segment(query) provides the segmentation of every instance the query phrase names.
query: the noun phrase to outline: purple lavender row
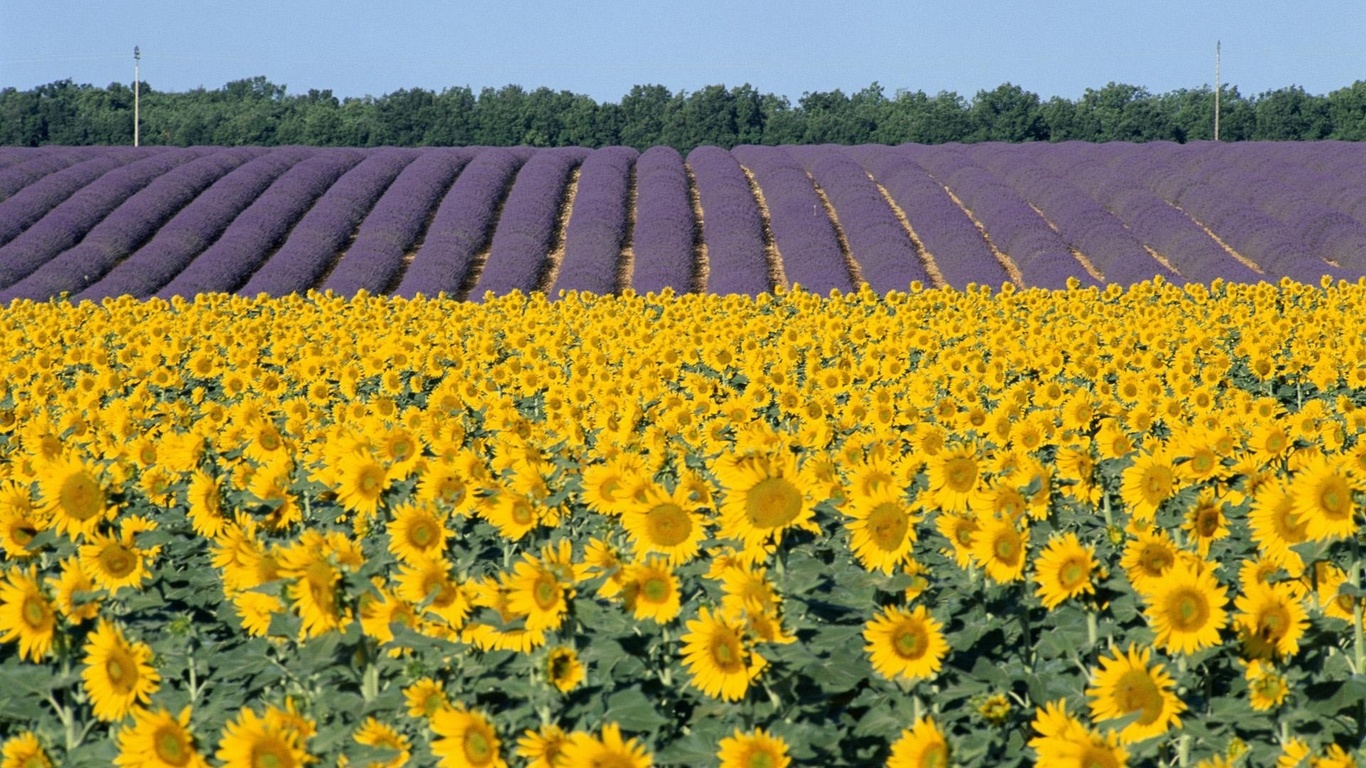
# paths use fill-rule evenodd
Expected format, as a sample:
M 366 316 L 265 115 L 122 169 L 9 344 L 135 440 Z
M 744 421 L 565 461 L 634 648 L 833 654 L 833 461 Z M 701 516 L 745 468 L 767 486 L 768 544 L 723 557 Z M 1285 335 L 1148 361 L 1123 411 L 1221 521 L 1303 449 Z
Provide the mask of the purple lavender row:
M 888 193 L 907 218 L 908 222 L 949 285 L 961 290 L 971 283 L 997 286 L 1009 281 L 1009 277 L 969 218 L 950 198 L 943 187 L 908 155 L 908 146 L 888 147 L 870 146 L 847 147 L 845 153 L 860 164 Z
M 1008 184 L 1058 228 L 1061 237 L 1092 261 L 1108 282 L 1129 285 L 1160 277 L 1178 283 L 1180 277 L 1151 258 L 1142 245 L 1114 216 L 1069 181 L 1034 161 L 1033 152 L 983 152 L 976 156 L 983 165 Z M 1072 146 L 1056 146 L 1049 149 L 1065 158 L 1074 157 L 1073 163 L 1083 162 L 1081 157 Z
M 880 295 L 892 290 L 906 291 L 914 280 L 928 285 L 930 279 L 925 267 L 919 260 L 914 245 L 872 180 L 861 166 L 843 153 L 841 146 L 792 146 L 788 151 L 801 162 L 826 195 L 837 214 L 853 257 L 860 267 L 863 279 Z
M 739 163 L 730 153 L 717 147 L 703 146 L 690 151 L 687 161 L 693 172 L 702 213 L 701 225 L 708 255 L 708 292 L 721 295 L 737 294 L 756 295 L 770 291 L 769 267 L 762 235 L 762 219 L 758 204 Z
M 442 293 L 457 297 L 468 276 L 477 254 L 489 244 L 499 211 L 514 177 L 524 161 L 522 153 L 509 148 L 485 148 L 480 150 L 452 185 L 438 209 L 422 245 L 393 294 L 408 298 L 419 295 L 436 296 Z
M 112 170 L 82 188 L 0 249 L 0 288 L 9 288 L 63 251 L 77 244 L 116 208 L 130 197 L 173 168 L 207 153 L 207 149 L 198 148 L 157 153 Z
M 354 241 L 322 285 L 322 290 L 331 290 L 342 296 L 351 296 L 363 289 L 372 294 L 381 293 L 390 288 L 405 266 L 404 259 L 421 237 L 434 211 L 457 175 L 470 160 L 470 150 L 441 148 L 424 150 L 395 180 L 362 223 Z
M 989 172 L 955 152 L 936 147 L 936 151 L 913 152 L 912 157 L 949 187 L 981 223 L 992 240 L 1018 267 L 1025 285 L 1050 289 L 1063 289 L 1069 277 L 1075 278 L 1084 285 L 1095 285 L 1095 281 L 1072 255 L 1067 245 L 1023 199 Z
M 116 208 L 90 231 L 80 243 L 60 253 L 0 293 L 2 299 L 23 298 L 39 300 L 64 293 L 78 293 L 97 281 L 155 234 L 161 226 L 208 187 L 228 172 L 265 151 L 259 149 L 239 148 L 218 151 L 183 164 L 161 175 Z
M 247 297 L 263 293 L 274 296 L 306 292 L 318 282 L 380 197 L 404 168 L 419 155 L 416 149 L 382 148 L 371 152 L 367 158 L 339 178 L 294 227 L 286 241 L 272 257 L 255 272 L 239 292 Z
M 564 242 L 564 253 L 556 280 L 548 292 L 553 298 L 561 291 L 577 290 L 602 295 L 616 292 L 618 269 L 630 214 L 629 208 L 630 180 L 633 166 L 639 154 L 634 148 L 617 146 L 599 149 L 586 157 L 581 166 L 577 192 L 566 228 Z
M 682 158 L 674 148 L 660 145 L 647 149 L 635 163 L 636 183 L 636 217 L 632 240 L 634 259 L 632 286 L 639 294 L 659 293 L 671 287 L 678 295 L 691 290 L 695 273 L 694 242 L 696 227 L 689 197 L 687 176 Z
M 549 263 L 547 257 L 569 176 L 590 151 L 576 147 L 537 150 L 526 162 L 517 175 L 495 230 L 487 262 L 468 298 L 478 302 L 489 290 L 499 296 L 517 290 L 529 293 L 535 289 L 542 273 Z
M 768 212 L 771 231 L 786 277 L 792 282 L 823 296 L 834 288 L 845 294 L 854 290 L 854 285 L 832 221 L 824 209 L 813 182 L 799 163 L 781 148 L 750 145 L 734 147 L 732 154 L 743 166 L 749 169 L 763 195 Z
M 159 229 L 152 239 L 112 269 L 101 279 L 76 297 L 82 299 L 99 299 L 110 296 L 130 295 L 139 298 L 147 298 L 185 268 L 195 256 L 211 245 L 246 207 L 257 198 L 286 170 L 314 154 L 317 150 L 295 147 L 270 150 L 222 177 Z
M 0 201 L 6 200 L 25 187 L 48 175 L 95 156 L 90 152 L 68 151 L 46 151 L 17 153 L 13 154 L 9 161 L 0 166 Z
M 242 285 L 284 239 L 292 226 L 335 181 L 344 172 L 359 162 L 364 155 L 364 151 L 349 149 L 325 149 L 289 169 L 254 202 L 236 218 L 217 241 L 197 257 L 181 272 L 157 292 L 157 297 L 190 296 L 206 292 L 232 292 Z
M 69 199 L 78 191 L 110 171 L 133 161 L 150 157 L 156 153 L 140 149 L 118 148 L 126 151 L 99 153 L 63 169 L 46 175 L 20 190 L 0 203 L 0 246 L 4 246 L 23 233 L 43 217 Z

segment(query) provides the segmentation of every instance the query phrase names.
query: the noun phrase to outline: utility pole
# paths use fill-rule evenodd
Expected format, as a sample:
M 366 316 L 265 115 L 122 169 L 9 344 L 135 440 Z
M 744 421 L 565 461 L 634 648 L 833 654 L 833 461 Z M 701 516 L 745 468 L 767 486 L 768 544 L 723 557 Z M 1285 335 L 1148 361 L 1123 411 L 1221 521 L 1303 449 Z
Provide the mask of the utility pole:
M 1220 96 L 1221 89 L 1220 78 L 1220 42 L 1216 41 L 1215 93 L 1214 124 L 1214 141 L 1219 141 Z
M 134 122 L 133 130 L 134 147 L 139 146 L 139 119 L 140 63 L 140 51 L 138 46 L 135 46 L 134 51 L 135 68 L 134 101 Z

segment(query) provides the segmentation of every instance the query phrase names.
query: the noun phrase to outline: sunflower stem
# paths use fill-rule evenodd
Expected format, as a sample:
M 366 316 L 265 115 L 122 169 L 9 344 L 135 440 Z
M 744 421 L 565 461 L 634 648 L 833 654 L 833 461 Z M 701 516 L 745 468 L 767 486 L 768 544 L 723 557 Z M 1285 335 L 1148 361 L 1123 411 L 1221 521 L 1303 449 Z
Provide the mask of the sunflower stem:
M 1087 628 L 1089 645 L 1093 649 L 1097 646 L 1098 638 L 1098 616 L 1096 610 L 1092 609 L 1087 611 Z

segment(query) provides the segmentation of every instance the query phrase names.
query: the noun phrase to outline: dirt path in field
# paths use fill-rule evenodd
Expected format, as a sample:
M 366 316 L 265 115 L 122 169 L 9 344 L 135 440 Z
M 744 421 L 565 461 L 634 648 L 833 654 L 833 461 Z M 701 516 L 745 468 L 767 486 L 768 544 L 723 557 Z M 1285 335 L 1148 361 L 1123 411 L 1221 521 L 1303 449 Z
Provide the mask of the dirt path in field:
M 635 258 L 633 244 L 636 218 L 637 192 L 637 172 L 634 160 L 629 171 L 626 210 L 627 215 L 616 272 L 616 290 L 619 292 L 632 286 Z
M 518 173 L 514 172 L 508 175 L 485 232 L 485 240 L 474 256 L 455 297 L 458 301 L 467 301 L 475 285 L 477 285 L 489 257 L 495 233 L 500 222 L 503 211 Z
M 1025 287 L 1022 275 L 1017 264 L 1005 253 L 998 248 L 988 234 L 983 224 L 979 221 L 968 207 L 955 195 L 949 187 L 936 179 L 936 183 L 940 185 L 953 203 L 959 207 L 970 220 L 985 242 L 990 251 L 1003 268 L 1009 278 L 1017 287 L 1022 289 Z
M 1029 206 L 1067 246 L 1069 251 L 1091 277 L 1099 282 L 1105 282 L 1105 277 L 1099 268 L 1074 245 L 1063 238 L 1059 229 L 1043 212 L 1040 208 L 1026 201 Z
M 762 224 L 762 234 L 766 260 L 768 264 L 768 275 L 770 287 L 780 287 L 790 289 L 791 285 L 784 271 L 781 255 L 775 243 L 771 228 L 771 221 L 769 211 L 762 191 L 757 184 L 752 172 L 745 166 L 741 165 L 741 169 L 745 176 L 751 192 L 757 202 Z
M 940 288 L 948 287 L 948 283 L 940 270 L 934 257 L 929 251 L 915 231 L 905 213 L 893 198 L 885 187 L 875 180 L 872 174 L 868 172 L 869 179 L 873 181 L 877 189 L 912 243 L 917 256 L 930 279 L 931 287 Z
M 821 186 L 817 184 L 812 174 L 808 170 L 806 174 L 817 194 L 822 206 L 834 229 L 841 252 L 850 276 L 852 285 L 856 290 L 866 283 L 862 271 L 861 266 L 854 258 L 844 230 L 835 211 L 828 197 Z
M 695 175 L 690 166 L 685 161 L 684 166 L 688 187 L 688 194 L 694 218 L 693 239 L 694 265 L 694 273 L 691 291 L 697 293 L 705 293 L 710 273 L 708 248 L 705 241 L 703 229 L 703 212 L 700 201 Z
M 1170 201 L 1165 202 L 1186 216 L 1218 245 L 1233 258 L 1258 274 L 1265 274 L 1264 270 L 1257 264 L 1237 251 L 1220 238 L 1202 222 L 1178 205 Z
M 571 173 L 562 196 L 545 262 L 542 267 L 535 290 L 544 293 L 549 293 L 558 276 L 565 252 L 565 234 L 577 192 L 581 169 L 576 166 Z

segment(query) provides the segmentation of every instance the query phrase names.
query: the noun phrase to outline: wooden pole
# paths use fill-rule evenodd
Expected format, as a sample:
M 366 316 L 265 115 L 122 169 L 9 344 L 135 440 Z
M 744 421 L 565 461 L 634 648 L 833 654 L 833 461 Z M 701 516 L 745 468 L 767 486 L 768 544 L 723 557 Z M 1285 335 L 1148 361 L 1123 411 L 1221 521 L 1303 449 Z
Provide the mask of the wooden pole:
M 134 147 L 139 146 L 139 140 L 140 106 L 139 102 L 140 82 L 140 50 L 136 45 L 134 49 L 135 69 L 135 80 L 134 93 L 135 97 L 134 110 Z
M 1219 141 L 1220 100 L 1221 85 L 1220 80 L 1220 42 L 1216 40 L 1215 94 L 1214 125 L 1214 141 Z

